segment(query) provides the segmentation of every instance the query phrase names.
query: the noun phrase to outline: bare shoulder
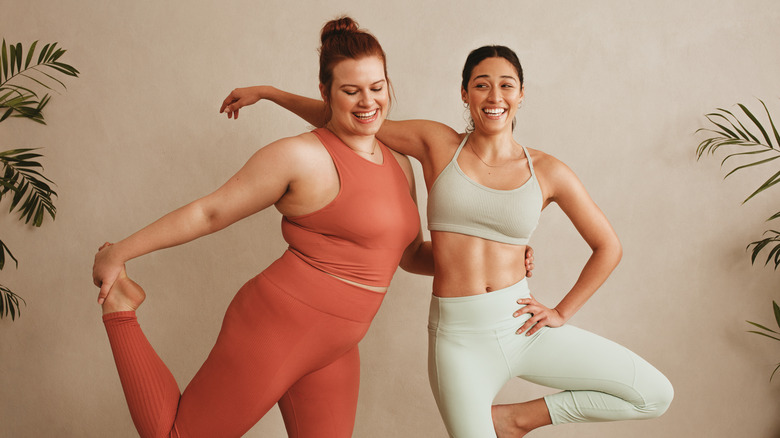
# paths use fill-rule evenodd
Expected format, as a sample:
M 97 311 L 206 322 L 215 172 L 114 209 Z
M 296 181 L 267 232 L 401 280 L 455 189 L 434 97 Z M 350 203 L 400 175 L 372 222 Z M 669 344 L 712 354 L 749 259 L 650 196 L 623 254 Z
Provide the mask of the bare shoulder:
M 261 156 L 266 160 L 270 160 L 281 166 L 289 165 L 304 166 L 308 164 L 314 164 L 321 163 L 323 160 L 330 161 L 330 157 L 327 151 L 319 140 L 314 134 L 308 132 L 299 135 L 280 139 L 270 143 L 257 151 L 256 155 Z
M 574 176 L 573 171 L 563 162 L 552 155 L 537 149 L 530 148 L 526 148 L 530 155 L 536 173 L 548 178 L 554 178 L 556 179 L 569 176 Z

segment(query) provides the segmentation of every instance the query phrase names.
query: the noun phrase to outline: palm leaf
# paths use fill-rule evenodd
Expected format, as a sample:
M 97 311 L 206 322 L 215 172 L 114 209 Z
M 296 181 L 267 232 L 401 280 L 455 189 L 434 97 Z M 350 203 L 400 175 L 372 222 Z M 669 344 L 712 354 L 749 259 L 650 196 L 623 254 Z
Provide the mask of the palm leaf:
M 778 334 L 780 334 L 780 333 L 779 333 L 760 324 L 750 321 L 745 321 L 748 322 L 750 324 L 755 326 L 763 330 Z
M 33 42 L 25 56 L 23 47 L 21 43 L 7 45 L 4 39 L 0 51 L 0 90 L 11 88 L 19 92 L 17 98 L 8 99 L 7 95 L 0 102 L 0 122 L 11 116 L 28 118 L 38 123 L 45 124 L 42 111 L 49 99 L 48 95 L 39 99 L 37 94 L 19 83 L 19 81 L 30 81 L 47 89 L 58 92 L 55 87 L 59 86 L 66 90 L 66 84 L 55 76 L 52 71 L 68 76 L 77 77 L 80 73 L 77 69 L 61 60 L 66 50 L 57 47 L 57 43 L 46 44 L 40 51 L 36 63 L 34 55 L 39 41 Z
M 0 319 L 10 315 L 13 321 L 20 313 L 20 308 L 19 301 L 20 301 L 26 304 L 25 300 L 11 291 L 11 290 L 0 284 Z
M 766 105 L 763 101 L 759 99 L 759 100 L 764 108 L 771 127 L 774 135 L 775 143 L 778 148 L 780 148 L 780 135 L 777 130 L 774 124 L 770 113 Z
M 774 236 L 765 238 L 761 240 L 750 243 L 747 247 L 748 250 L 752 245 L 753 247 L 751 257 L 751 262 L 754 263 L 761 251 L 766 248 L 771 248 L 765 264 L 766 265 L 774 259 L 775 269 L 780 265 L 780 232 L 773 230 L 768 230 L 763 234 L 774 234 Z M 775 246 L 768 246 L 774 242 Z M 778 323 L 780 327 L 780 322 L 778 322 Z
M 1 239 L 0 242 L 0 270 L 2 270 L 5 264 L 5 254 L 7 253 L 10 258 L 15 262 L 16 267 L 18 267 L 18 261 L 13 255 L 10 250 L 4 243 Z
M 37 160 L 43 156 L 32 151 L 36 149 L 18 149 L 0 152 L 0 163 L 3 167 L 1 179 L 6 182 L 0 188 L 0 201 L 6 195 L 13 192 L 9 212 L 18 210 L 20 214 L 20 219 L 37 227 L 41 227 L 46 213 L 54 220 L 56 215 L 56 209 L 51 198 L 57 196 L 56 192 L 47 184 L 53 182 L 34 169 L 43 167 Z

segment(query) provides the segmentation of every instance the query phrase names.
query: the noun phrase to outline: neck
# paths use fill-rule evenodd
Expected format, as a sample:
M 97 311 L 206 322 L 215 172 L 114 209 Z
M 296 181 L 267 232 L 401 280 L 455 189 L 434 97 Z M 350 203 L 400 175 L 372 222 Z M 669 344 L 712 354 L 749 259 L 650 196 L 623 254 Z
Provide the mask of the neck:
M 491 159 L 512 158 L 516 157 L 518 153 L 522 154 L 521 147 L 514 139 L 511 131 L 507 132 L 503 132 L 493 134 L 476 131 L 471 133 L 468 142 L 473 149 L 484 159 Z
M 361 135 L 351 134 L 346 130 L 330 122 L 325 127 L 335 134 L 341 141 L 354 151 L 370 154 L 376 151 L 376 139 L 374 135 Z

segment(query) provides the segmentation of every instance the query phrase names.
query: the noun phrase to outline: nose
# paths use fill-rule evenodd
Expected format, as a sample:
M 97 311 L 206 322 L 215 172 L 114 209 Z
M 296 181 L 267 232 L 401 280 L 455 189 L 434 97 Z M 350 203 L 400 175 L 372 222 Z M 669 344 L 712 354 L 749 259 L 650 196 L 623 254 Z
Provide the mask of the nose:
M 362 92 L 360 102 L 359 100 L 360 105 L 368 107 L 369 106 L 373 105 L 374 101 L 375 101 L 371 93 L 369 92 Z
M 488 100 L 491 102 L 497 102 L 501 100 L 501 96 L 500 89 L 496 87 L 491 88 L 491 89 L 488 94 Z

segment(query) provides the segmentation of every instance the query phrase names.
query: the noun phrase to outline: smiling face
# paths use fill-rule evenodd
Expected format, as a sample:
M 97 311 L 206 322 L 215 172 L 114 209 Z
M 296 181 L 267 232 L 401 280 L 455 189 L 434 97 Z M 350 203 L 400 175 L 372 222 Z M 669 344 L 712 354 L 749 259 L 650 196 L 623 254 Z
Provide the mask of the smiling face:
M 333 66 L 333 80 L 329 91 L 322 83 L 320 89 L 323 99 L 329 106 L 332 114 L 329 124 L 334 130 L 355 135 L 373 135 L 378 131 L 386 117 L 390 102 L 388 88 L 388 84 L 384 71 L 384 65 L 381 59 L 375 55 L 358 59 L 346 59 Z
M 524 94 L 524 89 L 515 67 L 508 61 L 501 57 L 491 57 L 483 60 L 473 68 L 466 88 L 461 90 L 463 102 L 468 103 L 475 130 L 489 134 L 494 134 L 507 129 L 511 132 L 513 119 Z

